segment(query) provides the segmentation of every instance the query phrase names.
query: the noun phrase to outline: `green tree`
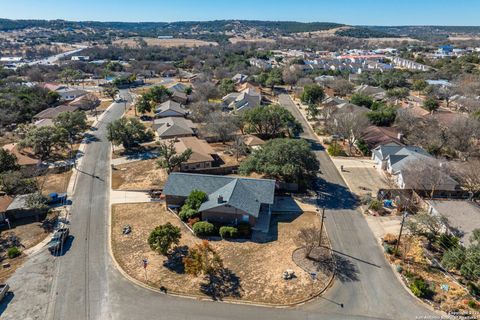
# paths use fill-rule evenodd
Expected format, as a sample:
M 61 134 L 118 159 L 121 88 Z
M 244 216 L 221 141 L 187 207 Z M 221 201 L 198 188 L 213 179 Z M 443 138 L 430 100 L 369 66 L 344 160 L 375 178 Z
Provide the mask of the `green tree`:
M 204 192 L 200 190 L 192 190 L 185 202 L 185 205 L 193 209 L 198 210 L 203 202 L 204 202 L 208 199 L 208 195 Z
M 437 100 L 433 98 L 427 98 L 424 102 L 423 104 L 423 108 L 431 112 L 432 113 L 438 109 L 439 108 L 439 104 Z
M 399 100 L 404 99 L 409 96 L 409 92 L 408 88 L 393 88 L 388 90 L 387 91 L 387 96 L 392 99 Z
M 304 90 L 301 96 L 301 101 L 306 104 L 309 105 L 315 105 L 321 103 L 325 97 L 324 89 L 317 84 L 308 84 L 304 86 Z
M 273 89 L 273 87 L 277 85 L 281 85 L 283 82 L 282 71 L 278 68 L 273 68 L 275 69 L 271 69 L 266 80 L 265 81 L 265 85 Z
M 173 244 L 178 244 L 181 237 L 181 232 L 180 228 L 175 226 L 168 222 L 168 223 L 156 227 L 150 234 L 148 238 L 148 243 L 151 249 L 163 255 L 167 255 L 170 249 Z
M 176 141 L 171 139 L 169 142 L 159 142 L 159 160 L 156 162 L 159 166 L 167 170 L 168 173 L 172 172 L 178 166 L 185 162 L 190 158 L 192 154 L 192 150 L 188 148 L 180 154 L 177 153 L 175 145 Z
M 19 147 L 22 148 L 30 147 L 36 155 L 40 156 L 42 160 L 44 160 L 50 157 L 53 150 L 60 150 L 64 149 L 67 145 L 68 139 L 68 132 L 64 129 L 59 127 L 49 126 L 43 127 L 34 127 L 27 133 L 25 138 L 19 143 Z
M 189 249 L 188 255 L 183 260 L 186 273 L 192 275 L 197 276 L 201 274 L 207 275 L 215 273 L 223 268 L 223 263 L 219 255 L 211 246 L 208 241 L 205 240 L 200 243 Z
M 247 110 L 243 113 L 242 118 L 246 131 L 252 133 L 256 133 L 265 137 L 277 137 L 285 135 L 294 136 L 302 132 L 303 130 L 300 123 L 295 118 L 288 110 L 279 105 L 269 105 L 271 106 L 258 107 Z
M 140 143 L 148 141 L 153 139 L 153 133 L 144 126 L 138 119 L 134 118 L 122 118 L 112 122 L 108 124 L 107 128 L 108 132 L 107 137 L 109 141 L 116 145 L 121 144 L 123 145 L 125 149 L 130 149 Z
M 110 85 L 108 85 L 104 87 L 102 91 L 104 95 L 114 100 L 116 96 L 119 92 L 119 90 L 117 87 Z
M 67 83 L 72 83 L 76 80 L 77 80 L 81 79 L 82 75 L 82 74 L 79 70 L 75 70 L 70 68 L 65 68 L 67 69 L 62 70 L 59 75 L 63 82 Z
M 414 80 L 412 85 L 412 89 L 418 92 L 425 90 L 428 85 L 428 84 L 425 80 L 419 79 L 421 80 Z
M 152 111 L 152 104 L 148 97 L 144 95 L 143 94 L 136 104 L 136 109 L 139 113 L 144 114 Z
M 365 107 L 371 109 L 374 102 L 373 98 L 369 97 L 371 96 L 364 95 L 357 93 L 356 93 L 351 96 L 351 100 L 350 101 L 351 103 L 356 105 Z
M 63 112 L 58 115 L 54 120 L 54 124 L 59 128 L 63 129 L 67 132 L 68 136 L 68 140 L 72 143 L 77 137 L 77 136 L 88 128 L 87 119 L 85 114 L 83 111 L 67 112 Z
M 284 139 L 275 139 L 269 141 L 258 150 L 249 156 L 246 160 L 242 162 L 239 169 L 241 173 L 247 175 L 253 172 L 262 173 L 268 176 L 287 182 L 294 182 L 303 185 L 308 185 L 319 170 L 320 165 L 315 155 L 310 149 L 310 145 L 306 140 Z
M 224 95 L 224 96 L 230 93 L 235 91 L 235 83 L 232 79 L 226 78 L 224 79 L 222 79 L 219 85 L 219 89 L 222 95 Z
M 443 256 L 441 262 L 444 267 L 450 270 L 454 270 L 452 269 L 458 270 L 460 269 L 465 260 L 466 255 L 465 248 L 461 247 L 456 247 L 458 248 L 453 248 L 446 251 Z
M 0 173 L 4 173 L 4 172 L 17 170 L 19 167 L 17 163 L 17 157 L 6 150 L 2 148 L 0 148 Z
M 383 104 L 373 109 L 366 114 L 368 118 L 371 123 L 377 126 L 389 126 L 393 124 L 396 118 L 396 108 L 392 106 L 388 106 L 384 104 Z
M 155 86 L 149 90 L 146 94 L 147 98 L 155 103 L 162 103 L 166 101 L 172 96 L 172 92 L 168 90 L 165 86 L 161 85 L 163 86 Z
M 46 200 L 44 196 L 39 192 L 35 192 L 35 193 L 30 194 L 26 199 L 25 203 L 27 208 L 35 210 L 43 210 L 48 209 L 47 201 Z
M 184 93 L 187 95 L 191 95 L 193 92 L 193 90 L 191 86 L 189 86 L 184 89 Z

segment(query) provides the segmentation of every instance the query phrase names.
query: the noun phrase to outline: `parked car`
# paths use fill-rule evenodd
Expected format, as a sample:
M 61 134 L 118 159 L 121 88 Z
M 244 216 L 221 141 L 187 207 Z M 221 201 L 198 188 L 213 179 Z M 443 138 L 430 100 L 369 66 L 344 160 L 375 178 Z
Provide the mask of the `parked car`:
M 0 301 L 4 300 L 3 299 L 7 294 L 9 290 L 9 285 L 7 284 L 0 284 Z
M 56 231 L 52 237 L 52 238 L 48 244 L 48 250 L 52 253 L 56 253 L 60 252 L 60 251 L 67 239 L 69 235 L 69 229 L 67 228 L 61 228 Z

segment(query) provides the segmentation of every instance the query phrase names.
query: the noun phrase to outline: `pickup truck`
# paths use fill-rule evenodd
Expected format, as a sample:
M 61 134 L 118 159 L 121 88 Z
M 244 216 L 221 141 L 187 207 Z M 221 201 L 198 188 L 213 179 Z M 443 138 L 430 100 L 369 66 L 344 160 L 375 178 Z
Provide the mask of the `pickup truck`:
M 53 254 L 57 253 L 58 254 L 61 250 L 69 235 L 69 229 L 67 228 L 60 228 L 62 229 L 58 229 L 53 235 L 52 238 L 48 244 L 48 250 Z
M 0 301 L 4 300 L 3 299 L 7 294 L 9 290 L 9 285 L 7 284 L 0 284 Z

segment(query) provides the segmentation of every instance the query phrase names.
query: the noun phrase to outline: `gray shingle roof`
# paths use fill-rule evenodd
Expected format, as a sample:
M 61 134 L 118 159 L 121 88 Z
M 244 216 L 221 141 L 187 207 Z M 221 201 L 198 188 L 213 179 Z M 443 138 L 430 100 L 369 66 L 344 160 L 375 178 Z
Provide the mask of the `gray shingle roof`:
M 183 108 L 182 107 L 180 103 L 175 102 L 171 100 L 168 100 L 168 101 L 161 103 L 163 104 L 158 105 L 155 111 L 156 114 L 160 114 L 167 111 L 173 111 L 181 115 L 185 115 L 187 113 L 185 109 Z
M 162 138 L 166 138 L 180 136 L 193 135 L 194 133 L 192 129 L 196 126 L 189 120 L 179 117 L 166 117 L 168 118 L 156 119 L 153 125 L 153 129 L 157 131 L 158 135 Z
M 184 173 L 171 173 L 165 186 L 163 193 L 167 195 L 186 197 L 194 190 L 200 190 L 208 193 L 208 200 L 200 206 L 200 211 L 204 211 L 210 209 L 221 206 L 228 205 L 243 211 L 257 218 L 262 204 L 273 204 L 274 200 L 275 180 L 245 178 L 196 174 Z M 224 199 L 220 204 L 218 200 L 219 195 Z

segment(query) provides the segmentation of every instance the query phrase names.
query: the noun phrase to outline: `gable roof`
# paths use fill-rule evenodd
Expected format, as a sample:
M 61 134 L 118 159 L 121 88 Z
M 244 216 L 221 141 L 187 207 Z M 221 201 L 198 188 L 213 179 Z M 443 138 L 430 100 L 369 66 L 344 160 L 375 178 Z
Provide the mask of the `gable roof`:
M 157 131 L 159 137 L 164 138 L 179 136 L 190 135 L 194 135 L 193 129 L 196 126 L 189 120 L 184 118 L 178 117 L 168 117 L 154 120 L 153 129 Z
M 7 151 L 16 156 L 18 165 L 23 166 L 38 165 L 40 162 L 40 160 L 36 158 L 33 154 L 28 152 L 28 148 L 20 151 L 16 143 L 12 143 L 10 144 L 4 145 L 2 148 Z
M 379 100 L 385 98 L 386 94 L 386 90 L 383 89 L 379 87 L 376 87 L 364 84 L 357 87 L 354 91 L 356 93 L 367 95 Z
M 244 141 L 245 145 L 250 147 L 257 146 L 265 144 L 265 141 L 261 139 L 256 136 L 252 135 L 247 135 L 244 139 Z
M 56 107 L 50 108 L 48 108 L 36 114 L 33 118 L 36 119 L 53 119 L 57 117 L 60 113 L 65 112 L 73 112 L 79 110 L 79 107 L 75 105 L 61 105 Z
M 0 196 L 0 213 L 3 213 L 7 211 L 7 209 L 12 202 L 13 202 L 13 198 L 7 195 L 3 195 L 5 196 Z
M 427 158 L 431 160 L 432 156 L 420 147 L 410 146 L 405 147 L 401 147 L 398 151 L 393 154 L 391 154 L 386 158 L 390 163 L 391 168 L 393 173 L 400 172 L 403 168 L 405 166 L 410 162 Z
M 186 197 L 194 190 L 200 190 L 208 194 L 208 200 L 200 206 L 200 211 L 206 210 L 220 206 L 229 205 L 245 212 L 257 218 L 262 204 L 273 204 L 274 200 L 275 184 L 275 180 L 263 179 L 257 179 L 236 177 L 183 173 L 174 172 L 170 174 L 163 192 L 166 195 Z M 219 204 L 219 195 L 224 199 Z
M 403 144 L 399 138 L 399 131 L 391 127 L 387 127 L 369 126 L 365 131 L 362 136 L 362 140 L 366 143 L 369 149 L 373 149 L 381 145 L 390 144 L 395 144 L 401 147 Z
M 182 116 L 186 114 L 187 112 L 181 105 L 180 103 L 171 100 L 167 100 L 169 101 L 164 102 L 156 107 L 155 113 L 158 115 L 167 111 L 172 111 Z
M 182 138 L 178 138 L 175 142 L 175 146 L 177 153 L 181 153 L 188 149 L 191 149 L 192 153 L 190 157 L 187 161 L 187 163 L 196 163 L 201 162 L 214 161 L 212 155 L 216 153 L 212 147 L 204 140 L 199 139 L 196 137 L 184 137 Z

